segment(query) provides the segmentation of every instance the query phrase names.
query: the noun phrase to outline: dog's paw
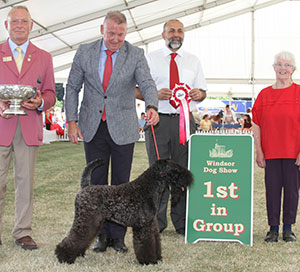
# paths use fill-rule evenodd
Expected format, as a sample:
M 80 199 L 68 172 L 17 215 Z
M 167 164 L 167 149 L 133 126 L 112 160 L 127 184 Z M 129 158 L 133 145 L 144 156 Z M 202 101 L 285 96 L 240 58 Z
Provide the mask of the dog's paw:
M 142 265 L 147 265 L 152 264 L 153 265 L 158 263 L 156 262 L 138 262 Z
M 161 258 L 157 260 L 149 260 L 145 261 L 147 260 L 141 261 L 138 262 L 142 265 L 151 265 L 149 264 L 154 265 L 158 264 L 158 260 L 159 261 L 163 258 Z

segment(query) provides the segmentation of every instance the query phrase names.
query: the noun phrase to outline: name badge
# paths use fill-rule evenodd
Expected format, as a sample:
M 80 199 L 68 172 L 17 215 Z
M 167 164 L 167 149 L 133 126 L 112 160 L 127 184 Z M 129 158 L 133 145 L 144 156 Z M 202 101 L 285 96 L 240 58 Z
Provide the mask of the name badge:
M 3 62 L 7 62 L 12 61 L 12 57 L 10 56 L 6 57 L 3 57 Z

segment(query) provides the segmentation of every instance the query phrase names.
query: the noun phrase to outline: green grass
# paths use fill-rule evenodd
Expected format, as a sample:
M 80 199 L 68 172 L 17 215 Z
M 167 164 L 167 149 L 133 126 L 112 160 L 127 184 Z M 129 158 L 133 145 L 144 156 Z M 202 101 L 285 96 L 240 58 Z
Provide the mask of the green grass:
M 49 271 L 53 272 L 68 271 L 76 272 L 81 271 L 117 271 L 135 272 L 148 271 L 189 271 L 193 272 L 206 271 L 300 271 L 299 257 L 300 245 L 298 241 L 294 243 L 284 243 L 281 238 L 277 244 L 266 244 L 263 240 L 267 230 L 267 225 L 265 203 L 265 195 L 262 169 L 255 167 L 254 202 L 254 243 L 253 247 L 227 242 L 200 242 L 196 244 L 185 244 L 183 237 L 176 234 L 169 218 L 169 227 L 161 234 L 163 261 L 157 265 L 143 266 L 139 265 L 135 258 L 132 245 L 132 233 L 129 227 L 126 237 L 126 243 L 130 251 L 126 254 L 117 254 L 110 248 L 104 253 L 94 253 L 90 248 L 86 253 L 86 257 L 77 259 L 74 265 L 61 264 L 57 262 L 54 252 L 55 247 L 67 233 L 72 224 L 74 212 L 74 201 L 76 193 L 80 188 L 80 177 L 85 164 L 83 144 L 79 146 L 66 142 L 55 142 L 41 147 L 36 165 L 34 199 L 33 236 L 41 248 L 36 251 L 25 251 L 16 246 L 10 233 L 13 227 L 14 215 L 14 195 L 12 166 L 9 172 L 6 202 L 3 221 L 2 246 L 0 246 L 0 271 Z M 144 143 L 136 143 L 131 179 L 135 178 L 146 169 L 148 165 L 147 156 Z M 300 235 L 298 223 L 294 228 L 295 233 Z

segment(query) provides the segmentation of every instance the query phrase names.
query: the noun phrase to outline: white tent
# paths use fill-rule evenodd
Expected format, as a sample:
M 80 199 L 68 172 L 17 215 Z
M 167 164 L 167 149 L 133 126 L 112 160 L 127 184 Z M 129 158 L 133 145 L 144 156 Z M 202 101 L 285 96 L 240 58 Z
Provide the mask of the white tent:
M 198 109 L 203 111 L 205 109 L 212 111 L 219 111 L 225 108 L 226 104 L 220 100 L 216 99 L 205 99 L 205 100 L 197 104 Z
M 100 37 L 100 25 L 103 21 L 105 14 L 110 10 L 122 10 L 128 19 L 128 30 L 127 41 L 144 48 L 147 53 L 164 45 L 161 36 L 163 23 L 168 19 L 177 18 L 185 24 L 185 32 L 184 49 L 191 51 L 201 59 L 209 90 L 208 96 L 236 96 L 240 97 L 256 95 L 262 87 L 272 82 L 274 78 L 272 67 L 274 54 L 282 50 L 289 50 L 295 54 L 297 60 L 300 64 L 300 33 L 298 29 L 300 24 L 300 1 L 292 0 L 160 0 L 114 0 L 106 1 L 84 0 L 1 0 L 0 5 L 0 41 L 4 41 L 7 37 L 7 32 L 4 27 L 4 22 L 11 6 L 18 5 L 26 5 L 29 9 L 35 23 L 31 38 L 31 42 L 53 54 L 56 82 L 66 82 L 73 57 L 79 44 L 90 42 Z M 299 73 L 295 72 L 294 78 L 299 80 Z

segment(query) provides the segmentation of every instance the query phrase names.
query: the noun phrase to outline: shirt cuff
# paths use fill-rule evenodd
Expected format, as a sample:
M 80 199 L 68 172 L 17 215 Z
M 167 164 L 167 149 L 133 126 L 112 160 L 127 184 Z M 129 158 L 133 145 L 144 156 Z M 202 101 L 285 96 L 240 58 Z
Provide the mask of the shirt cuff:
M 41 103 L 40 107 L 37 108 L 37 111 L 43 111 L 44 101 L 44 99 L 42 99 L 42 103 Z

